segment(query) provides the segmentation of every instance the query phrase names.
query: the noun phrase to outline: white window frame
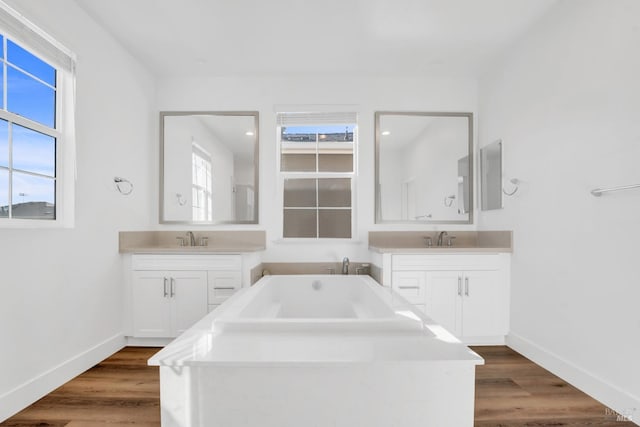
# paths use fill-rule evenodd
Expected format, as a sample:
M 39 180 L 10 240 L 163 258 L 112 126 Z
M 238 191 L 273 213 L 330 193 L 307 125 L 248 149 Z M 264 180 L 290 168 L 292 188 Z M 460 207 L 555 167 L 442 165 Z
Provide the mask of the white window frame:
M 319 243 L 350 242 L 358 241 L 357 216 L 357 199 L 358 157 L 359 133 L 358 114 L 357 110 L 340 108 L 334 111 L 339 113 L 344 111 L 351 110 L 350 113 L 356 116 L 353 125 L 355 123 L 353 141 L 353 172 L 317 172 L 317 166 L 319 160 L 317 156 L 317 148 L 318 140 L 316 143 L 316 172 L 289 172 L 281 170 L 282 147 L 281 138 L 281 125 L 276 121 L 276 134 L 277 148 L 276 163 L 278 178 L 278 193 L 277 197 L 279 213 L 279 235 L 282 242 Z M 284 183 L 286 179 L 315 179 L 317 178 L 321 179 L 334 178 L 349 178 L 351 183 L 351 237 L 347 238 L 335 238 L 319 237 L 317 228 L 316 231 L 316 237 L 284 237 Z M 301 113 L 316 114 L 329 113 L 334 112 L 331 110 L 319 109 L 308 109 L 302 110 L 294 108 L 288 108 L 285 110 L 276 110 L 276 119 L 278 114 L 295 113 Z M 319 207 L 311 208 L 320 211 Z
M 202 219 L 197 219 L 196 221 L 213 221 L 213 206 L 212 183 L 213 171 L 211 155 L 203 148 L 195 142 L 192 142 L 192 169 L 196 168 L 195 159 L 198 158 L 205 164 L 205 168 L 207 171 L 204 183 L 198 182 L 196 178 L 199 175 L 193 169 L 191 173 L 195 175 L 192 180 L 192 217 L 195 218 L 193 210 L 203 208 L 195 206 L 196 201 L 196 197 L 193 197 L 194 190 L 200 194 L 204 194 L 204 206 L 203 211 L 206 218 Z
M 56 69 L 56 98 L 55 113 L 56 121 L 53 129 L 11 112 L 0 109 L 0 118 L 56 138 L 55 178 L 55 219 L 38 219 L 0 218 L 0 228 L 73 228 L 75 221 L 75 182 L 76 178 L 75 149 L 75 66 L 76 58 L 74 54 L 15 10 L 0 0 L 0 32 L 4 37 L 5 49 L 7 38 Z

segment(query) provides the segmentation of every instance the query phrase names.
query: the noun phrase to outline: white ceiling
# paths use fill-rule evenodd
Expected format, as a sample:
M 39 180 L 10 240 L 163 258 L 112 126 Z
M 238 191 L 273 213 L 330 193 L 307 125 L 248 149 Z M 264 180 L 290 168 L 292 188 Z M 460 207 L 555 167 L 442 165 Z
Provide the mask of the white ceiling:
M 435 71 L 476 70 L 529 29 L 557 0 L 270 0 L 75 0 L 157 76 L 203 75 L 255 75 L 313 73 L 421 74 Z

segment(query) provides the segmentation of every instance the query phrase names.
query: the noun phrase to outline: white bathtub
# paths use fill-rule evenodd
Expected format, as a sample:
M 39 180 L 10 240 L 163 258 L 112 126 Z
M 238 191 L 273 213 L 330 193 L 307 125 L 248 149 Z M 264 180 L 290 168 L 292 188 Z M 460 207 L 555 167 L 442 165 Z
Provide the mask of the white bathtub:
M 216 318 L 216 327 L 229 331 L 288 331 L 292 332 L 306 330 L 333 332 L 358 331 L 362 332 L 403 331 L 421 331 L 426 334 L 432 334 L 424 325 L 423 320 L 415 314 L 403 299 L 383 288 L 368 276 L 314 275 L 291 275 L 289 276 L 267 276 L 252 287 L 251 291 L 239 299 Z
M 267 276 L 250 288 L 241 291 L 149 360 L 149 364 L 160 366 L 162 426 L 286 427 L 313 426 L 421 427 L 428 425 L 464 427 L 473 425 L 475 365 L 483 363 L 481 358 L 399 296 L 367 276 Z

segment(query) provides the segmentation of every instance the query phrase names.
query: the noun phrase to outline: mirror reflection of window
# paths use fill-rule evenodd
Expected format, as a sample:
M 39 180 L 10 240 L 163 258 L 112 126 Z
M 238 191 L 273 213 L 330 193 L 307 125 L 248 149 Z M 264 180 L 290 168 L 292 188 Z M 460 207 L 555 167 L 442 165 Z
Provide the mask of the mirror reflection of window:
M 212 195 L 212 168 L 211 155 L 204 149 L 195 142 L 192 142 L 192 166 L 193 170 L 192 179 L 192 209 L 194 221 L 211 221 L 213 218 L 213 213 L 212 206 L 213 202 Z

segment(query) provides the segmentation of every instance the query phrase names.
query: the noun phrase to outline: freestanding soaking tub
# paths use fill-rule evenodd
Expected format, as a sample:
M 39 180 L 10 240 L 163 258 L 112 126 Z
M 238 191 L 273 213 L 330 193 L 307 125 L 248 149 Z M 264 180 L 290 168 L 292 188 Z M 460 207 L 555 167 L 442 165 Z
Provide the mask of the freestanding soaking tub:
M 415 309 L 401 297 L 365 276 L 313 275 L 266 276 L 250 288 L 244 289 L 199 322 L 149 360 L 149 364 L 160 366 L 162 427 L 218 426 L 223 427 L 352 427 L 357 426 L 378 427 L 473 426 L 475 366 L 484 361 L 445 330 Z

